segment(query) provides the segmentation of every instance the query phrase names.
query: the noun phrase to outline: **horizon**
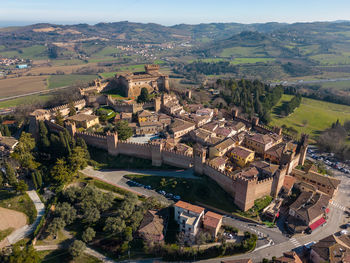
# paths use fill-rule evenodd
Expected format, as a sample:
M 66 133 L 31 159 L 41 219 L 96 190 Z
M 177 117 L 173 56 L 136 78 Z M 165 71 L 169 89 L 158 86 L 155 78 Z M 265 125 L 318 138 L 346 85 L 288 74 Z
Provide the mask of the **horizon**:
M 18 0 L 14 2 L 10 0 L 4 0 L 0 12 L 0 26 L 20 26 L 41 23 L 59 24 L 66 25 L 84 23 L 92 25 L 99 23 L 110 23 L 114 21 L 132 21 L 138 23 L 154 23 L 169 26 L 181 24 L 188 24 L 192 25 L 204 23 L 232 23 L 249 24 L 274 22 L 291 24 L 296 23 L 327 22 L 342 20 L 350 20 L 347 10 L 350 8 L 350 2 L 343 0 L 335 0 L 331 3 L 326 0 L 312 0 L 306 1 L 296 0 L 292 2 L 282 2 L 275 0 L 260 1 L 256 0 L 250 0 L 243 3 L 237 1 L 219 0 L 214 3 L 208 0 L 199 1 L 195 0 L 189 1 L 179 0 L 175 3 L 171 2 L 163 2 L 159 0 L 135 0 L 127 2 L 122 1 L 100 0 L 98 5 L 95 1 L 74 0 L 74 1 L 62 0 L 58 3 L 50 2 L 43 0 Z

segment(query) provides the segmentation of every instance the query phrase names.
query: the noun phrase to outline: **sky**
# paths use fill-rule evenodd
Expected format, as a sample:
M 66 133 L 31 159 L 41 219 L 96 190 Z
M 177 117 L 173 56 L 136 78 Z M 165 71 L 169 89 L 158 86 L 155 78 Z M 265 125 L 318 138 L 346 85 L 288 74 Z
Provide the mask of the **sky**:
M 257 23 L 272 22 L 284 22 L 289 23 L 300 22 L 350 20 L 350 0 L 344 0 L 126 0 L 122 1 L 118 0 L 0 0 L 0 25 L 5 26 L 29 24 L 43 22 L 62 24 L 69 24 L 84 23 L 93 24 L 101 22 L 108 22 L 127 21 L 147 23 L 156 23 L 164 25 L 171 25 L 184 23 L 193 24 L 219 22 Z

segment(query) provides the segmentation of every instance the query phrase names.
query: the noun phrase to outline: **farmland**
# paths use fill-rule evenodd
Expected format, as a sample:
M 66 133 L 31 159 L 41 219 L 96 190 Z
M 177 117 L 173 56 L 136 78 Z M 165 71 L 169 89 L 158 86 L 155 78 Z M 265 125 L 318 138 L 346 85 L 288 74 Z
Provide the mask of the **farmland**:
M 277 125 L 278 126 L 286 125 L 288 127 L 292 127 L 296 129 L 300 134 L 301 132 L 308 133 L 314 138 L 318 135 L 319 132 L 329 127 L 334 122 L 338 119 L 342 122 L 346 120 L 350 120 L 350 106 L 341 105 L 322 101 L 305 98 L 303 98 L 300 107 L 296 109 L 293 113 L 286 117 L 282 117 L 278 116 L 274 110 L 272 115 L 273 119 L 270 124 L 273 126 Z M 276 105 L 275 109 L 283 103 L 283 101 L 288 101 L 293 97 L 290 95 L 286 95 L 284 94 L 281 99 L 278 105 Z M 307 124 L 304 124 L 306 120 Z
M 72 75 L 54 75 L 49 77 L 48 82 L 48 88 L 51 89 L 65 86 L 69 86 L 74 84 L 78 82 L 86 83 L 91 81 L 97 78 L 97 75 L 76 75 L 70 74 Z
M 4 79 L 0 80 L 0 98 L 3 98 L 13 96 L 39 91 L 45 90 L 47 87 L 47 76 L 23 76 L 25 77 L 16 78 L 12 78 Z

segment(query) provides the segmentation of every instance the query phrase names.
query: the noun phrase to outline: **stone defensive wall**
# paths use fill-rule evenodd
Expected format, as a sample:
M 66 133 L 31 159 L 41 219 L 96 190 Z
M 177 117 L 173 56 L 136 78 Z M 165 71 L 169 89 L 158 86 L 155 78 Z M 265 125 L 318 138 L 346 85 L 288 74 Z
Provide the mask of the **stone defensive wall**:
M 173 166 L 181 168 L 187 169 L 193 166 L 193 155 L 190 155 L 184 154 L 169 150 L 162 150 L 161 155 L 163 164 L 164 163 Z
M 75 135 L 77 137 L 83 138 L 88 145 L 98 148 L 106 150 L 108 150 L 107 139 L 107 137 L 105 136 L 92 133 L 82 132 L 76 132 Z
M 261 198 L 267 195 L 270 195 L 273 189 L 272 188 L 274 179 L 272 177 L 268 178 L 263 180 L 257 181 L 255 189 L 255 197 L 256 199 Z
M 64 130 L 65 129 L 61 126 L 55 123 L 45 120 L 45 124 L 48 126 L 49 130 L 56 133 L 63 132 Z
M 118 141 L 117 148 L 117 153 L 136 157 L 146 159 L 152 159 L 152 157 L 151 148 L 149 144 L 132 143 L 130 142 L 122 141 Z
M 211 166 L 207 161 L 203 166 L 203 173 L 212 179 L 228 193 L 233 197 L 235 197 L 235 182 L 233 178 L 228 174 L 224 173 L 213 166 Z
M 54 112 L 60 111 L 64 116 L 69 114 L 69 104 L 64 104 L 50 109 L 48 110 L 52 113 L 56 113 Z M 86 102 L 83 98 L 82 100 L 74 101 L 73 103 L 74 107 L 75 107 L 79 110 L 83 109 L 86 105 Z

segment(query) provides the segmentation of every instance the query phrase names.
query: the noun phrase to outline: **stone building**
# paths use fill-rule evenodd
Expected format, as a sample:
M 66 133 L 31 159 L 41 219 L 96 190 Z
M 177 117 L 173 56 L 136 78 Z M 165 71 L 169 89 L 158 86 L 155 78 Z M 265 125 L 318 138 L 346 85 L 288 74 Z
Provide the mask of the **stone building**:
M 81 127 L 86 129 L 93 126 L 97 124 L 99 124 L 99 120 L 98 116 L 85 114 L 81 113 L 82 114 L 78 114 L 68 117 L 67 120 L 75 123 L 77 127 Z
M 150 93 L 154 91 L 169 91 L 169 76 L 159 72 L 159 65 L 145 65 L 145 71 L 143 72 L 124 73 L 114 76 L 118 86 L 123 90 L 125 96 L 130 97 L 136 97 L 140 95 L 142 88 L 146 88 Z

